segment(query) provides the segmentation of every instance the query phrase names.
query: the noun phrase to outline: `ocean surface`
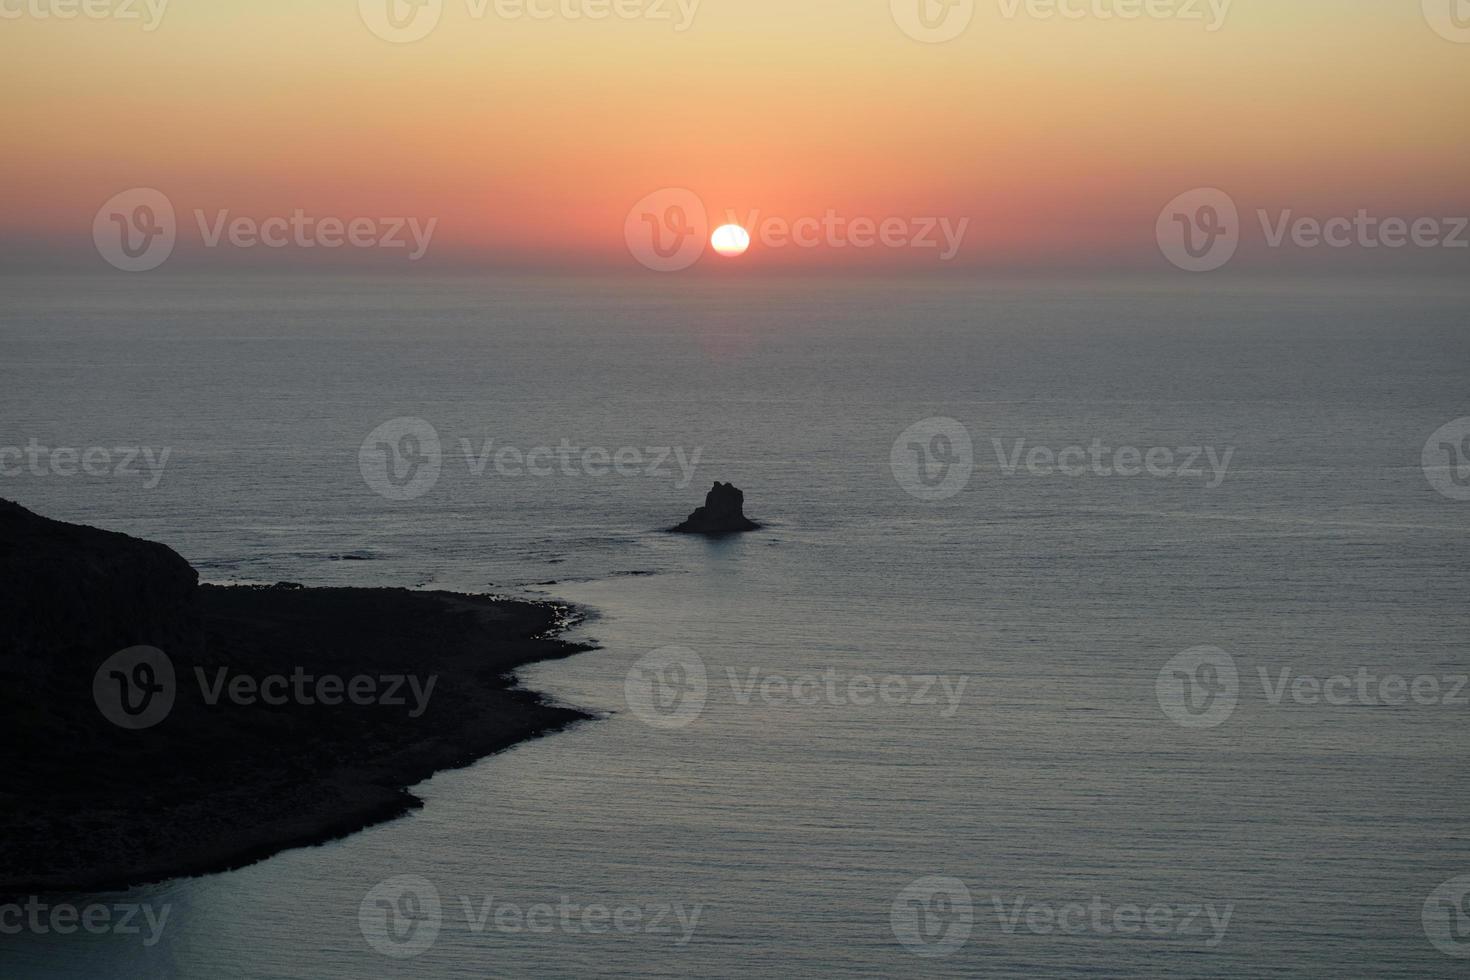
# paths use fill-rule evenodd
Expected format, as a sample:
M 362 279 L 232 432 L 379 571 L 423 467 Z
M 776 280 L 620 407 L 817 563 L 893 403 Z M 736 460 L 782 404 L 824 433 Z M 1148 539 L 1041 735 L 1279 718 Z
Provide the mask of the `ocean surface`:
M 1422 457 L 1432 433 L 1470 414 L 1470 286 L 1439 281 L 1142 279 L 1123 282 L 894 280 L 195 278 L 7 279 L 0 293 L 0 447 L 102 448 L 90 475 L 1 456 L 0 494 L 44 514 L 167 542 L 212 581 L 406 586 L 562 599 L 586 612 L 575 632 L 601 649 L 522 671 L 523 683 L 601 717 L 421 784 L 425 807 L 409 817 L 225 874 L 52 903 L 134 905 L 168 918 L 156 930 L 0 934 L 4 978 L 723 977 L 1463 977 L 1470 917 L 1457 877 L 1470 874 L 1470 710 L 1455 678 L 1470 674 L 1470 507 Z M 716 480 L 735 482 L 764 530 L 721 542 L 667 535 Z M 1393 674 L 1420 695 L 1394 698 Z

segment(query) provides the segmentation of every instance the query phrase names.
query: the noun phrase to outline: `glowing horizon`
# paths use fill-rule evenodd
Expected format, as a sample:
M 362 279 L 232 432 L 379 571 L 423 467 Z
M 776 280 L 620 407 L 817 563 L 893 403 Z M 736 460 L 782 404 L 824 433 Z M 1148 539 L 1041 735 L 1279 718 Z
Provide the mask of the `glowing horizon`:
M 965 223 L 963 243 L 946 262 L 956 267 L 1122 265 L 1164 268 L 1154 225 L 1169 199 L 1196 188 L 1221 188 L 1240 207 L 1242 263 L 1275 263 L 1256 211 L 1326 220 L 1359 214 L 1409 220 L 1470 215 L 1470 128 L 1458 98 L 1470 89 L 1470 45 L 1441 36 L 1415 2 L 1395 6 L 1297 0 L 1289 7 L 1230 3 L 1213 31 L 1223 1 L 1189 0 L 1205 19 L 1101 17 L 1131 0 L 1072 0 L 1081 17 L 1043 16 L 1044 4 L 979 3 L 962 33 L 940 44 L 914 39 L 888 3 L 816 2 L 795 10 L 775 0 L 602 0 L 607 17 L 568 16 L 600 0 L 444 2 L 425 37 L 397 42 L 374 32 L 371 3 L 261 1 L 243 12 L 172 2 L 151 31 L 135 20 L 17 16 L 4 21 L 8 91 L 4 163 L 13 201 L 0 218 L 0 253 L 11 266 L 40 256 L 103 271 L 91 235 L 101 205 L 131 187 L 162 191 L 177 215 L 176 261 L 226 269 L 283 260 L 351 265 L 402 261 L 413 249 L 223 247 L 207 239 L 222 214 L 259 225 L 300 212 L 314 219 L 434 222 L 432 242 L 415 265 L 530 264 L 552 269 L 638 269 L 624 236 L 635 203 L 665 189 L 689 189 L 706 209 L 707 230 L 733 220 L 753 235 L 742 266 L 928 269 L 946 249 L 909 247 L 923 221 Z M 866 229 L 876 245 L 840 244 L 826 231 L 815 246 L 773 245 L 763 230 L 833 215 Z M 1372 262 L 1376 255 L 1291 248 L 1307 263 Z M 1463 270 L 1465 253 L 1439 249 L 1428 258 Z

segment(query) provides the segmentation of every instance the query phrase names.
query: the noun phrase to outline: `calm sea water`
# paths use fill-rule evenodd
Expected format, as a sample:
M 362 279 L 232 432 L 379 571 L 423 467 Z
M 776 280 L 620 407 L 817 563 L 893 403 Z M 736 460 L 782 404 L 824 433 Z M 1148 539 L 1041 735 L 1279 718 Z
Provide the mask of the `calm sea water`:
M 1470 412 L 1470 291 L 1440 283 L 1141 281 L 1126 284 L 661 280 L 210 280 L 147 277 L 8 281 L 0 305 L 0 446 L 169 448 L 163 474 L 0 476 L 0 493 L 45 514 L 167 541 L 211 580 L 414 586 L 557 597 L 585 605 L 597 652 L 523 671 L 524 683 L 606 716 L 422 784 L 423 811 L 324 847 L 292 851 L 239 872 L 60 902 L 142 903 L 169 916 L 159 935 L 0 935 L 4 977 L 144 977 L 961 976 L 1461 976 L 1470 942 L 1470 918 L 1440 886 L 1470 871 L 1465 761 L 1470 708 L 1445 696 L 1470 667 L 1470 504 L 1435 491 L 1420 464 L 1429 434 Z M 1224 476 L 1134 476 L 1028 472 L 1023 454 L 1092 444 L 1232 451 Z M 444 446 L 438 480 L 412 500 L 388 500 L 364 480 L 358 450 L 373 428 L 399 417 L 428 421 Z M 911 425 L 942 416 L 957 421 L 973 441 L 974 470 L 951 497 L 927 502 L 906 491 L 891 465 L 894 442 Z M 665 446 L 700 455 L 689 483 L 671 459 L 657 472 L 473 472 L 487 439 L 492 447 L 637 449 L 645 469 Z M 628 705 L 629 668 L 671 644 L 697 655 L 708 677 L 702 711 L 647 720 Z M 1436 703 L 1318 703 L 1269 691 L 1282 678 L 1358 675 L 1445 678 Z M 767 529 L 719 544 L 657 533 L 689 510 L 715 479 L 735 481 Z M 1187 658 L 1182 671 L 1222 700 L 1161 701 L 1180 654 L 1201 646 L 1229 655 L 1238 690 Z M 964 461 L 935 422 L 908 441 Z M 859 705 L 846 694 L 907 677 L 905 693 Z M 916 696 L 926 674 L 965 688 Z M 412 881 L 419 904 L 394 905 L 407 874 Z

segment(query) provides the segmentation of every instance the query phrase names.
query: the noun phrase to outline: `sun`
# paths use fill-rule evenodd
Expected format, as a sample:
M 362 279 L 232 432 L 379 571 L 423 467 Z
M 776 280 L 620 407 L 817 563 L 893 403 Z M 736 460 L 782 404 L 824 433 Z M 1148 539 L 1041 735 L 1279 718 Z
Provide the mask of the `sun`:
M 711 237 L 711 243 L 715 251 L 720 255 L 726 257 L 735 257 L 744 254 L 750 245 L 750 235 L 743 227 L 737 224 L 725 224 L 715 229 Z

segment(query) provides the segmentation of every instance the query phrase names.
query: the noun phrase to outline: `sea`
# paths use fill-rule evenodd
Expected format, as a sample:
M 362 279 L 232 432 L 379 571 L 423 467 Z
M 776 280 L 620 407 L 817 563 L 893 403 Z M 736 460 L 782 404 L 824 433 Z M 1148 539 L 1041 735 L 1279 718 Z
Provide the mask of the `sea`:
M 1135 277 L 229 276 L 9 276 L 0 290 L 0 494 L 44 515 L 166 542 L 213 582 L 414 587 L 554 600 L 577 610 L 570 635 L 598 648 L 519 671 L 520 683 L 596 718 L 427 780 L 412 815 L 235 871 L 98 895 L 40 896 L 36 922 L 0 909 L 0 977 L 140 978 L 961 977 L 1463 977 L 1470 952 L 1470 602 L 1470 383 L 1470 284 L 1461 279 Z M 717 481 L 735 483 L 760 530 L 719 540 L 668 534 Z M 56 906 L 94 910 L 91 929 L 49 916 Z

